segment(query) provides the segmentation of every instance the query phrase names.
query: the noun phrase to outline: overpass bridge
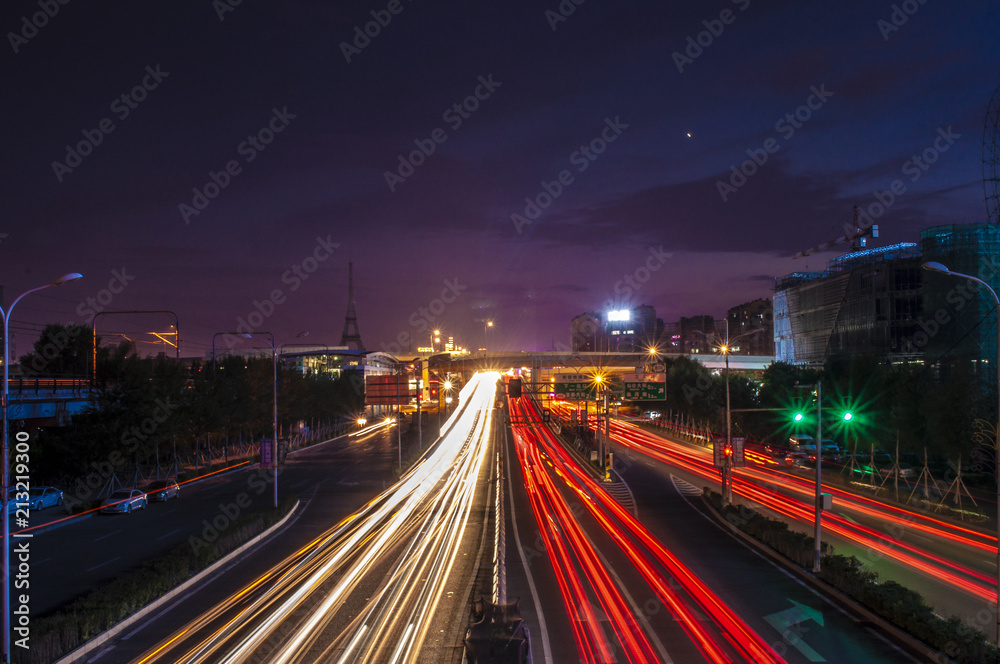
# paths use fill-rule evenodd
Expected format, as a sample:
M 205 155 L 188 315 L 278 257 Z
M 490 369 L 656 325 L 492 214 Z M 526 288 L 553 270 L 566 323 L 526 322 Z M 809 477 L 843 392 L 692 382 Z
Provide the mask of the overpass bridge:
M 480 370 L 506 370 L 511 368 L 536 371 L 540 374 L 556 370 L 588 374 L 606 373 L 617 374 L 643 372 L 647 366 L 682 357 L 697 361 L 710 370 L 724 370 L 727 358 L 721 354 L 680 354 L 637 352 L 577 352 L 549 351 L 491 351 L 474 353 L 459 357 L 453 357 L 443 354 L 427 358 L 431 368 L 467 375 Z M 774 356 L 729 355 L 730 372 L 752 372 L 759 375 L 775 360 Z
M 11 377 L 8 382 L 9 396 L 9 417 L 13 420 L 24 420 L 29 429 L 47 426 L 61 426 L 69 422 L 70 417 L 83 411 L 91 402 L 90 382 L 86 379 L 43 377 Z

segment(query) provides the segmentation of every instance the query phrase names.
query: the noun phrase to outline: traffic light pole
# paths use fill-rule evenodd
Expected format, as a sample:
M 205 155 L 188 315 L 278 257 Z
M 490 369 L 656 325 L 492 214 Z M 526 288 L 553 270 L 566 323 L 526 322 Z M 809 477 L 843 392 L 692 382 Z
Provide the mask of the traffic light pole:
M 733 454 L 731 432 L 731 411 L 729 377 L 729 354 L 727 346 L 725 370 L 726 392 L 726 452 L 723 456 L 722 481 L 722 487 L 723 505 L 729 505 L 732 501 L 732 472 Z
M 822 404 L 821 381 L 817 380 L 816 386 L 817 394 L 817 423 L 816 446 L 816 471 L 815 494 L 815 532 L 814 536 L 815 546 L 813 572 L 817 574 L 820 573 L 821 539 L 821 532 L 822 498 L 821 492 L 822 440 Z

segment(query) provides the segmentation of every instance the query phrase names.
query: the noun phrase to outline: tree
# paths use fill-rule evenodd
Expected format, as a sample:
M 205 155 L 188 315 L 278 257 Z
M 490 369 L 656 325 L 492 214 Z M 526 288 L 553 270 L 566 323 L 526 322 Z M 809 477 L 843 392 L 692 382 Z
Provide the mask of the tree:
M 45 327 L 33 347 L 33 351 L 20 357 L 20 373 L 25 376 L 47 376 L 86 377 L 90 366 L 93 347 L 92 330 L 83 326 L 71 323 L 67 325 L 50 324 Z

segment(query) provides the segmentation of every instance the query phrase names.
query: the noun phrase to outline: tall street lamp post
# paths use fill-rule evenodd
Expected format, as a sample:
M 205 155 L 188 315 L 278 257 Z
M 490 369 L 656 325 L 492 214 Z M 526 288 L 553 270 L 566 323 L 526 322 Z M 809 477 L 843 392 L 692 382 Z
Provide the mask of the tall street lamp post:
M 723 504 L 726 505 L 732 502 L 732 482 L 733 452 L 731 432 L 731 414 L 730 389 L 729 356 L 732 350 L 734 342 L 741 338 L 753 335 L 762 331 L 758 328 L 727 340 L 719 346 L 719 351 L 725 355 L 726 412 L 726 447 L 722 456 L 723 466 L 721 470 L 722 478 L 722 494 Z
M 2 662 L 6 663 L 11 661 L 10 654 L 11 624 L 10 601 L 10 568 L 9 557 L 10 547 L 9 514 L 10 486 L 9 465 L 9 426 L 8 417 L 9 395 L 9 321 L 14 308 L 23 297 L 32 293 L 82 278 L 80 273 L 68 273 L 51 283 L 25 291 L 14 300 L 5 313 L 0 307 L 0 314 L 3 318 L 3 360 L 2 383 L 2 402 L 0 406 L 2 410 L 2 484 L 0 488 L 2 492 L 3 564 L 2 574 L 3 616 Z
M 998 592 L 1000 592 L 1000 299 L 994 289 L 985 281 L 975 276 L 954 272 L 939 262 L 923 262 L 922 267 L 927 270 L 970 280 L 979 284 L 985 288 L 993 298 L 998 311 L 997 330 L 998 338 L 997 342 L 998 350 L 996 371 L 998 375 L 998 405 L 995 435 L 997 435 L 995 457 L 995 472 L 997 484 L 997 502 L 998 506 L 997 523 L 998 547 L 996 562 L 996 577 Z M 1000 646 L 1000 610 L 997 610 L 997 642 Z

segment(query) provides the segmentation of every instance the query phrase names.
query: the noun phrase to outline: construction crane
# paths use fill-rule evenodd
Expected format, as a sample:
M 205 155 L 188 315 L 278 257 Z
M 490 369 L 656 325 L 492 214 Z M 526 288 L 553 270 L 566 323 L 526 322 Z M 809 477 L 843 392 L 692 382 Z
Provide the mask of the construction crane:
M 878 238 L 878 225 L 862 226 L 859 222 L 860 210 L 856 204 L 853 208 L 853 224 L 849 227 L 845 226 L 845 234 L 834 239 L 799 252 L 791 258 L 795 259 L 800 258 L 843 244 L 850 242 L 852 252 L 867 247 L 867 237 Z

